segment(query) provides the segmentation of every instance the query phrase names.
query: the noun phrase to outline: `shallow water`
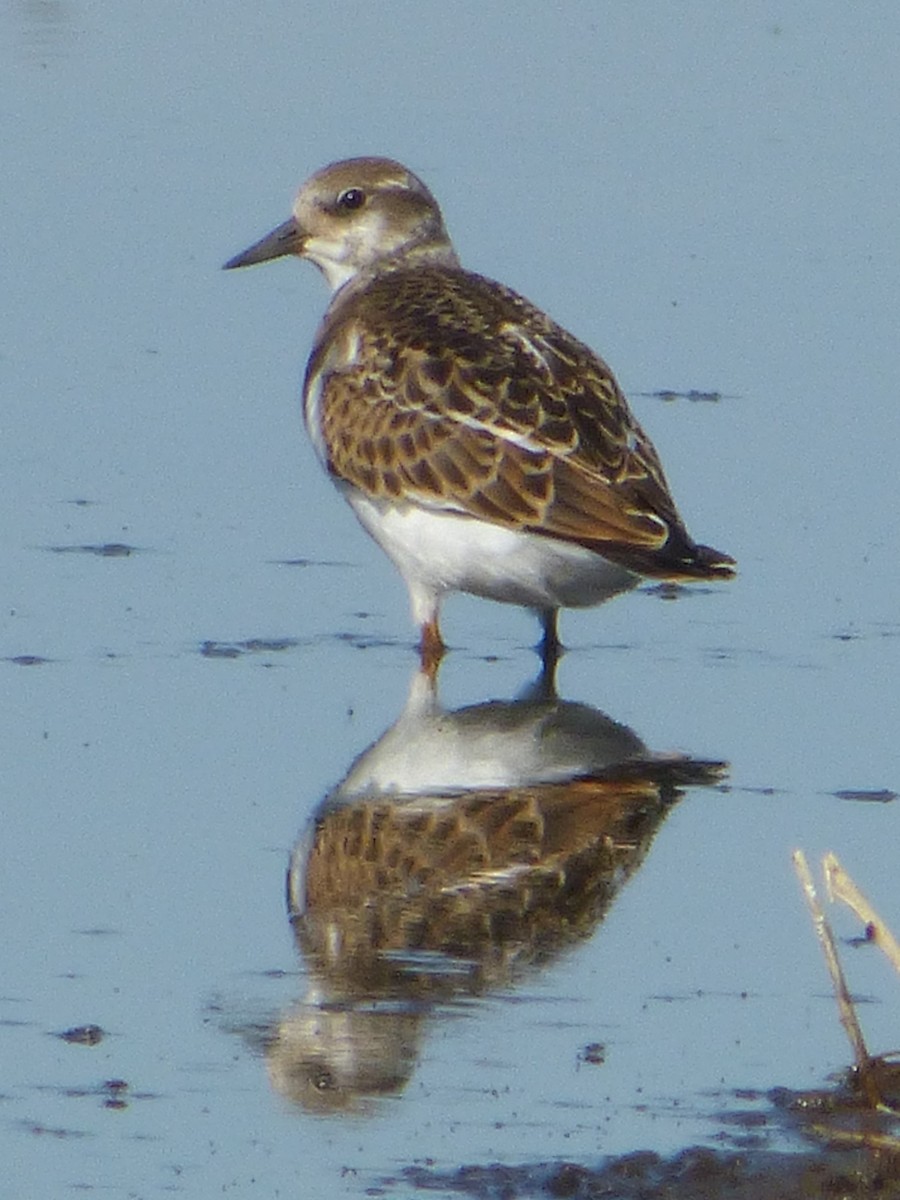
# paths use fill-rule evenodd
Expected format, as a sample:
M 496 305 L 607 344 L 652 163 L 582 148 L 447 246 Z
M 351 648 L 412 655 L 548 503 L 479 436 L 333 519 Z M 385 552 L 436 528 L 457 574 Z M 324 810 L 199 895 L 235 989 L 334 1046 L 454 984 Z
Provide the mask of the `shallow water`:
M 631 5 L 587 5 L 485 16 L 482 6 L 349 5 L 345 22 L 279 5 L 158 5 L 142 10 L 60 2 L 8 4 L 0 13 L 6 275 L 0 365 L 3 393 L 2 814 L 0 1041 L 0 1195 L 29 1200 L 81 1189 L 125 1195 L 250 1193 L 329 1196 L 417 1190 L 408 1165 L 520 1164 L 740 1143 L 748 1090 L 816 1087 L 851 1058 L 790 864 L 791 849 L 836 850 L 889 922 L 900 924 L 897 710 L 900 574 L 894 524 L 898 152 L 895 71 L 900 19 L 893 6 L 721 10 L 690 3 L 648 22 Z M 422 695 L 402 585 L 320 475 L 297 418 L 298 377 L 326 294 L 314 272 L 288 264 L 227 276 L 218 265 L 284 216 L 300 178 L 330 159 L 368 151 L 401 157 L 435 189 L 466 264 L 518 287 L 605 354 L 658 447 L 691 532 L 739 558 L 737 582 L 666 598 L 650 587 L 564 620 L 558 699 L 525 695 L 537 669 L 528 614 L 463 598 L 449 603 L 439 697 Z M 326 853 L 333 818 L 392 823 L 396 861 L 415 872 L 415 902 L 397 905 L 354 855 Z M 845 948 L 850 981 L 873 1052 L 897 1045 L 896 981 L 871 948 Z M 434 862 L 434 847 L 478 826 L 466 794 L 486 808 L 515 803 L 526 815 L 473 889 L 470 850 Z M 323 867 L 315 905 L 299 901 L 317 845 Z M 767 1151 L 794 1147 L 774 1121 L 754 1134 Z M 435 906 L 434 871 L 461 907 Z M 557 840 L 534 849 L 536 811 Z M 293 861 L 293 910 L 285 903 L 285 876 Z

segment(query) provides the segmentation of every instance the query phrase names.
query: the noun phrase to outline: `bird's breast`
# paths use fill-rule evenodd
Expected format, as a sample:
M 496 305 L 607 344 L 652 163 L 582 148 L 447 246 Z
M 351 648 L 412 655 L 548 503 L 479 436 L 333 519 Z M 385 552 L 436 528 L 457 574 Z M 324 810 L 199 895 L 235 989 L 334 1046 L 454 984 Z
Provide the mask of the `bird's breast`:
M 310 356 L 304 387 L 303 401 L 304 421 L 318 457 L 327 470 L 331 457 L 325 434 L 323 418 L 323 401 L 325 389 L 330 378 L 336 374 L 356 369 L 360 363 L 361 338 L 359 329 L 352 323 L 344 326 L 332 337 L 325 328 Z

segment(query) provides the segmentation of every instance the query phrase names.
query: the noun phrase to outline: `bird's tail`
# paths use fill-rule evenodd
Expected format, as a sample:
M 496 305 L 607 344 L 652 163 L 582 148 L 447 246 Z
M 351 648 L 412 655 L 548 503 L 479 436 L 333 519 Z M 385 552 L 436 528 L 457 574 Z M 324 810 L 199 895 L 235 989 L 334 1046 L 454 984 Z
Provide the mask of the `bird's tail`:
M 736 574 L 736 563 L 734 558 L 709 546 L 703 545 L 695 545 L 694 565 L 697 573 L 691 572 L 692 577 L 727 580 L 733 578 Z

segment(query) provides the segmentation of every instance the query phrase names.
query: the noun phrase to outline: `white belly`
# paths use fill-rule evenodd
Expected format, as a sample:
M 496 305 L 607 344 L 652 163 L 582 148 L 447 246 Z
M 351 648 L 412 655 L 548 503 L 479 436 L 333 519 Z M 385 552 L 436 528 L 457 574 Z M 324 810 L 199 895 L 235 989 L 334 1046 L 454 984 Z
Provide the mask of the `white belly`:
M 587 549 L 532 533 L 516 531 L 450 511 L 374 500 L 357 490 L 346 486 L 341 488 L 363 526 L 393 560 L 409 587 L 414 619 L 420 622 L 429 618 L 436 602 L 447 592 L 458 591 L 540 610 L 596 605 L 636 584 L 639 577 Z

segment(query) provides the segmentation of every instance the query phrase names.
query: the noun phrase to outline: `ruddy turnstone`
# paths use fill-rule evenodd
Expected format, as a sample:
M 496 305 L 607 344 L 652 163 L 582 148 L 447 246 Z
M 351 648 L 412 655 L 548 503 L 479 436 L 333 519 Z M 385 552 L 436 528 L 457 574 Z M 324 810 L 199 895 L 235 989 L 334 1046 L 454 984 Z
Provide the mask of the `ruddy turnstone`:
M 655 449 L 634 417 L 609 367 L 592 351 L 515 291 L 461 267 L 435 198 L 416 175 L 392 159 L 362 157 L 328 165 L 301 186 L 289 219 L 224 266 L 242 267 L 293 254 L 318 265 L 333 292 L 307 364 L 303 393 L 305 420 L 317 454 L 362 524 L 396 564 L 408 588 L 423 661 L 436 665 L 443 652 L 438 610 L 446 593 L 460 591 L 535 609 L 543 622 L 545 657 L 556 650 L 558 608 L 593 605 L 633 586 L 644 576 L 669 581 L 731 578 L 735 560 L 691 539 L 677 511 Z
M 292 852 L 287 879 L 288 912 L 308 983 L 305 999 L 284 1012 L 267 1040 L 266 1059 L 271 1081 L 282 1094 L 312 1110 L 365 1109 L 373 1097 L 405 1088 L 419 1059 L 430 1016 L 447 1004 L 512 988 L 591 935 L 645 860 L 658 831 L 686 788 L 719 785 L 728 764 L 651 752 L 635 732 L 588 705 L 561 700 L 542 674 L 523 698 L 445 709 L 427 672 L 412 677 L 407 703 L 397 722 L 355 760 L 342 780 L 320 803 Z

